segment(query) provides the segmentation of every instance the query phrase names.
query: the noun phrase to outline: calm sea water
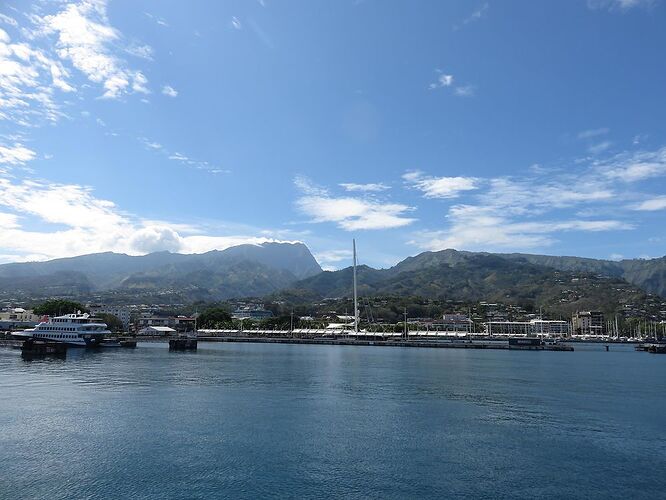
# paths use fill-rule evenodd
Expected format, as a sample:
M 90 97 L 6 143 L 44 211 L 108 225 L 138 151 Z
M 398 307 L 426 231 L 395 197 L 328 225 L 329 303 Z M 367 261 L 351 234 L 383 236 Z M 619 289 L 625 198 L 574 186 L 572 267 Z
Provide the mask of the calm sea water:
M 0 348 L 0 498 L 210 498 L 309 497 L 417 498 L 454 497 L 485 498 L 665 498 L 666 483 L 666 356 L 636 353 L 629 347 L 577 346 L 574 353 L 243 344 L 201 344 L 197 353 L 170 353 L 165 344 L 140 344 L 136 350 L 112 349 L 101 352 L 72 350 L 65 361 L 23 361 L 18 351 Z

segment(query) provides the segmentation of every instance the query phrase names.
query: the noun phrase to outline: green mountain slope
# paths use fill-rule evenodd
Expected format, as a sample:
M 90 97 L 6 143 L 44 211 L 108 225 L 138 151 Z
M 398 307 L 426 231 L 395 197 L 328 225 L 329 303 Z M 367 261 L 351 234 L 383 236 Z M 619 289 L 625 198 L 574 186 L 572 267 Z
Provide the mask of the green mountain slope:
M 358 270 L 359 294 L 367 296 L 417 296 L 435 299 L 448 299 L 458 301 L 483 301 L 542 306 L 566 314 L 583 309 L 599 309 L 607 311 L 614 311 L 648 301 L 648 296 L 644 291 L 621 278 L 577 271 L 563 271 L 516 257 L 509 258 L 499 255 L 447 251 L 423 254 L 405 261 L 390 269 L 376 270 L 362 266 Z M 279 295 L 294 300 L 303 297 L 333 298 L 351 296 L 352 270 L 348 268 L 339 271 L 323 273 L 298 282 L 288 291 Z

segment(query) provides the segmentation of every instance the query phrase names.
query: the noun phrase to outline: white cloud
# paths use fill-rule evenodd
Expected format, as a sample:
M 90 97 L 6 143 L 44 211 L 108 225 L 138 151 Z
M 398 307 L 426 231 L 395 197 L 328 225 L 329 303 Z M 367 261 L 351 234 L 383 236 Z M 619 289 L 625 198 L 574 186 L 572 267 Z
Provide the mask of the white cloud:
M 577 134 L 578 139 L 586 139 L 595 138 L 599 136 L 609 134 L 610 129 L 606 127 L 601 128 L 584 130 Z
M 18 221 L 18 216 L 14 214 L 0 212 L 0 231 L 8 230 L 13 229 L 20 227 Z
M 174 98 L 178 96 L 178 91 L 176 90 L 172 87 L 168 85 L 165 85 L 162 89 L 162 94 L 166 95 L 166 96 Z
M 347 183 L 338 184 L 347 191 L 352 192 L 377 192 L 384 191 L 390 189 L 390 186 L 386 185 L 382 183 L 369 183 L 365 184 Z
M 457 198 L 462 192 L 478 189 L 478 179 L 470 177 L 439 177 L 425 176 L 421 171 L 407 172 L 401 177 L 412 187 L 422 191 L 425 198 Z
M 112 53 L 112 48 L 121 41 L 121 34 L 110 25 L 106 13 L 106 2 L 102 0 L 84 0 L 79 3 L 71 3 L 58 13 L 41 17 L 32 16 L 37 26 L 33 34 L 37 36 L 56 36 L 56 52 L 61 59 L 69 61 L 76 68 L 87 76 L 90 81 L 101 84 L 104 89 L 103 98 L 117 98 L 126 93 L 132 92 L 148 93 L 146 77 L 139 71 L 127 68 L 122 60 Z M 145 45 L 142 50 L 146 51 Z
M 154 251 L 168 250 L 189 253 L 200 253 L 216 249 L 220 250 L 243 243 L 258 244 L 280 240 L 252 235 L 236 235 L 224 236 L 192 234 L 193 227 L 161 221 L 142 220 L 121 211 L 113 202 L 97 198 L 91 188 L 79 185 L 50 183 L 43 181 L 26 180 L 20 181 L 0 177 L 0 230 L 2 234 L 0 241 L 1 261 L 41 260 L 107 251 L 114 251 L 136 255 Z M 25 221 L 37 220 L 40 230 L 28 230 L 21 225 Z
M 153 59 L 153 54 L 154 52 L 151 46 L 145 45 L 129 45 L 125 50 L 128 54 L 144 59 L 149 60 L 149 61 Z
M 350 260 L 352 259 L 353 255 L 351 250 L 327 250 L 329 251 L 318 252 L 314 254 L 315 259 L 321 264 L 327 264 Z
M 168 156 L 168 159 L 173 160 L 184 162 L 190 161 L 189 160 L 189 158 L 181 153 L 176 152 Z
M 608 149 L 612 146 L 612 142 L 610 141 L 602 141 L 602 142 L 594 144 L 588 147 L 588 151 L 592 154 L 596 155 L 601 153 L 607 150 Z
M 0 29 L 0 120 L 11 120 L 15 125 L 24 126 L 31 126 L 36 118 L 43 119 L 53 122 L 63 115 L 53 96 L 55 90 L 63 92 L 70 92 L 75 89 L 66 81 L 70 74 L 60 62 L 49 57 L 44 51 L 34 48 L 24 43 L 12 43 L 11 38 L 4 30 Z
M 144 15 L 149 18 L 153 20 L 159 25 L 165 27 L 169 27 L 169 26 L 168 22 L 164 19 L 147 12 L 144 12 Z
M 22 165 L 31 160 L 36 156 L 36 153 L 20 144 L 17 143 L 12 146 L 6 146 L 0 145 L 0 164 Z
M 632 226 L 617 220 L 581 220 L 517 222 L 494 207 L 467 205 L 458 205 L 451 208 L 447 216 L 450 226 L 445 230 L 416 232 L 411 243 L 425 250 L 435 251 L 449 248 L 486 251 L 511 249 L 524 250 L 549 246 L 555 242 L 554 233 L 566 231 L 588 231 L 592 232 L 627 229 L 631 230 Z
M 452 85 L 454 80 L 453 75 L 441 73 L 438 77 L 436 82 L 430 84 L 429 87 L 431 90 L 439 88 L 448 87 Z
M 18 25 L 17 21 L 13 18 L 7 15 L 0 13 L 0 22 L 16 27 L 18 26 Z
M 454 76 L 450 74 L 446 74 L 439 70 L 435 70 L 439 75 L 436 81 L 429 84 L 428 89 L 433 90 L 443 88 L 453 88 L 454 95 L 462 97 L 470 97 L 474 95 L 476 88 L 472 85 L 462 85 L 453 87 L 454 81 Z
M 163 146 L 159 143 L 152 141 L 149 140 L 145 138 L 141 138 L 142 141 L 148 149 L 154 150 L 158 151 L 163 149 Z
M 588 0 L 587 3 L 588 7 L 593 10 L 605 9 L 611 11 L 617 11 L 624 12 L 636 7 L 649 8 L 655 4 L 655 0 Z
M 576 164 L 576 172 L 569 168 L 546 168 L 530 169 L 530 175 L 484 179 L 473 178 L 473 186 L 480 188 L 467 203 L 456 205 L 448 209 L 444 227 L 420 231 L 415 234 L 412 243 L 425 250 L 439 250 L 445 248 L 476 250 L 523 250 L 547 247 L 555 242 L 559 233 L 575 231 L 580 232 L 620 231 L 633 229 L 634 225 L 625 221 L 629 216 L 628 211 L 621 218 L 622 209 L 655 210 L 666 208 L 666 200 L 658 197 L 630 207 L 623 207 L 617 202 L 637 196 L 623 187 L 619 190 L 615 188 L 618 180 L 631 181 L 666 174 L 666 147 L 661 150 L 617 155 L 605 160 L 588 158 Z M 426 176 L 418 171 L 404 175 L 406 182 L 435 198 L 438 193 L 436 178 Z M 450 181 L 443 183 L 443 193 L 448 196 Z M 574 210 L 582 206 L 583 210 Z
M 135 250 L 142 253 L 148 253 L 167 250 L 173 252 L 177 252 L 181 250 L 183 246 L 183 241 L 179 234 L 173 229 L 167 226 L 149 226 L 138 229 L 134 232 L 130 239 L 130 246 Z
M 462 25 L 466 25 L 473 22 L 478 20 L 485 16 L 489 8 L 489 4 L 486 2 L 480 6 L 475 9 L 467 18 L 462 21 Z M 458 29 L 457 25 L 454 29 Z
M 471 85 L 467 85 L 465 86 L 459 86 L 454 89 L 454 93 L 456 96 L 463 97 L 470 97 L 474 96 L 476 91 L 476 87 Z
M 148 149 L 165 156 L 169 160 L 178 162 L 188 167 L 193 168 L 215 174 L 223 174 L 230 173 L 230 170 L 222 168 L 208 161 L 194 159 L 180 152 L 170 152 L 161 144 L 144 137 L 138 137 L 138 140 Z
M 303 213 L 311 218 L 311 222 L 317 223 L 328 222 L 336 223 L 340 228 L 348 231 L 395 228 L 408 225 L 416 220 L 403 215 L 413 209 L 406 205 L 394 203 L 387 203 L 372 199 L 348 197 L 333 197 L 324 189 L 316 186 L 306 178 L 300 176 L 294 179 L 294 184 L 305 194 L 295 201 L 297 208 Z
M 644 201 L 632 207 L 634 210 L 645 211 L 655 211 L 662 210 L 666 209 L 666 196 L 659 196 Z
M 612 180 L 616 179 L 628 182 L 634 182 L 666 175 L 666 147 L 654 151 L 643 151 L 635 153 L 623 153 L 603 162 L 597 162 L 596 167 L 601 174 Z

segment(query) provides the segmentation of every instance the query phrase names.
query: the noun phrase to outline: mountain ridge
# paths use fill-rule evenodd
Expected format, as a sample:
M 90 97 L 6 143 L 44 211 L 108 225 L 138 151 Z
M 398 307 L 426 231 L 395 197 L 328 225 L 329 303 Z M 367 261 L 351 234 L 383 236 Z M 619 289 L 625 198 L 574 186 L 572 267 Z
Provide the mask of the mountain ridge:
M 138 256 L 107 252 L 52 260 L 43 262 L 13 263 L 0 265 L 0 291 L 11 292 L 20 282 L 22 291 L 28 295 L 48 290 L 69 273 L 77 273 L 78 281 L 71 291 L 78 294 L 83 288 L 92 292 L 102 292 L 116 290 L 135 291 L 142 288 L 159 291 L 164 288 L 190 288 L 192 277 L 203 283 L 207 280 L 216 292 L 200 294 L 209 300 L 218 296 L 253 295 L 270 293 L 293 282 L 321 272 L 321 268 L 306 246 L 301 243 L 268 243 L 256 245 L 241 245 L 222 250 L 215 250 L 199 254 L 182 254 L 167 252 L 159 252 Z M 80 283 L 84 276 L 87 287 Z
M 265 243 L 261 245 L 242 245 L 200 254 L 182 254 L 162 252 L 136 256 L 107 252 L 34 263 L 16 263 L 0 265 L 0 293 L 18 290 L 25 294 L 65 293 L 69 289 L 72 295 L 112 293 L 131 301 L 140 297 L 153 299 L 165 294 L 177 295 L 183 300 L 222 300 L 231 298 L 273 296 L 283 293 L 291 296 L 324 297 L 348 293 L 351 282 L 350 268 L 334 271 L 323 271 L 307 247 L 301 243 Z M 635 299 L 641 291 L 666 296 L 666 257 L 651 259 L 627 259 L 616 261 L 569 256 L 554 256 L 534 254 L 475 252 L 446 249 L 408 257 L 391 268 L 377 269 L 366 266 L 358 266 L 360 294 L 395 294 L 442 298 L 448 294 L 453 298 L 469 300 L 555 300 L 555 291 L 563 295 L 567 290 L 563 283 L 572 283 L 572 296 L 594 296 L 603 303 L 604 297 L 592 289 L 602 285 L 621 289 Z M 586 281 L 583 288 L 576 281 L 577 277 Z M 545 290 L 535 289 L 535 282 Z

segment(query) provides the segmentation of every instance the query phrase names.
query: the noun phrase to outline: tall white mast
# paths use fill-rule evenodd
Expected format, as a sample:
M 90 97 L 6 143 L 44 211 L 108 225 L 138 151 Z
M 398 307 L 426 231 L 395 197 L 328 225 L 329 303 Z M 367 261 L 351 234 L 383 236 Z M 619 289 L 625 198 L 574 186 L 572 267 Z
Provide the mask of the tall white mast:
M 356 274 L 357 260 L 356 250 L 355 239 L 353 239 L 353 287 L 354 309 L 354 329 L 355 333 L 358 333 L 358 315 L 357 292 L 357 278 Z

